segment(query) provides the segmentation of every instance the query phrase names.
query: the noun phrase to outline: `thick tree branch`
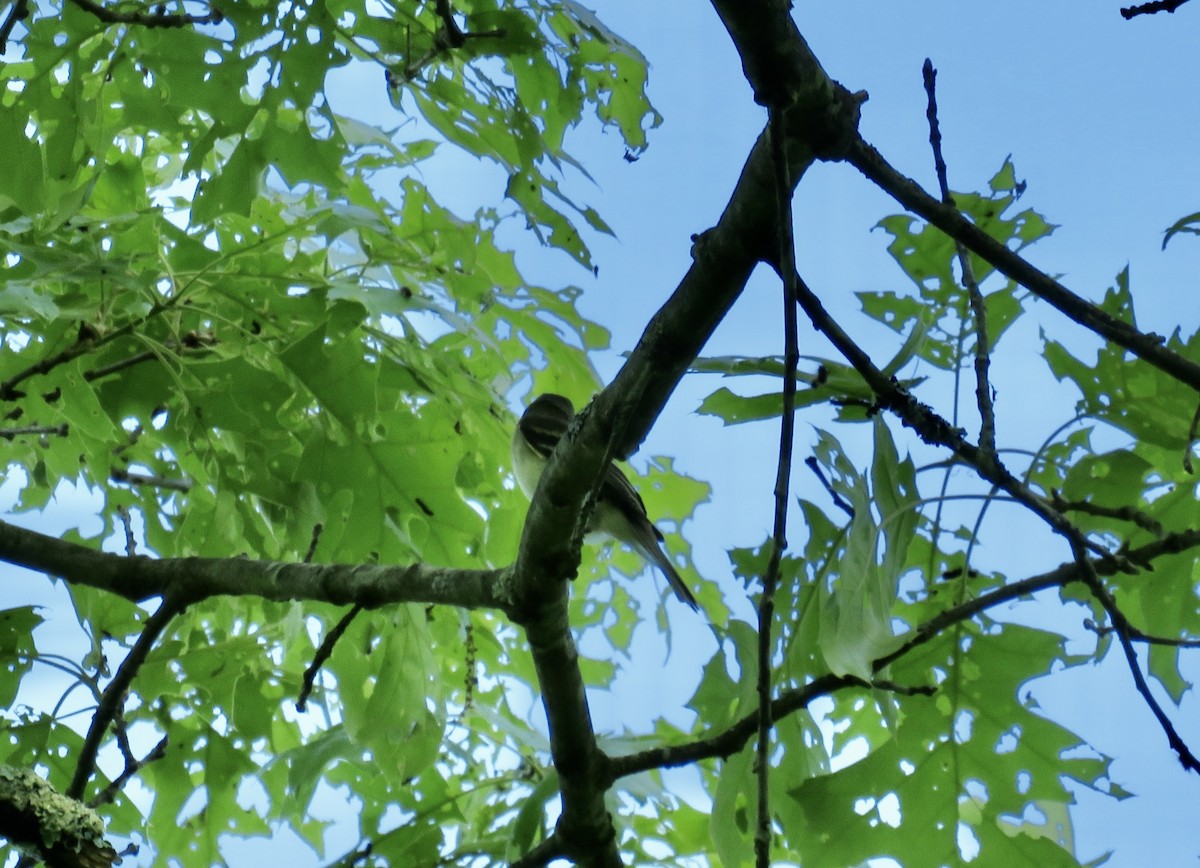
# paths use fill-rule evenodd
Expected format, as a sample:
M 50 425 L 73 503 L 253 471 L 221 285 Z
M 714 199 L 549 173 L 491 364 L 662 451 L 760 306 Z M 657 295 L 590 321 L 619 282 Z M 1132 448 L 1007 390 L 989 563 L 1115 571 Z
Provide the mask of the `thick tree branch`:
M 435 567 L 424 564 L 403 566 L 278 563 L 239 558 L 192 558 L 158 559 L 140 556 L 130 558 L 93 549 L 0 521 L 0 560 L 60 577 L 67 581 L 105 590 L 136 602 L 164 596 L 188 604 L 214 596 L 256 596 L 275 601 L 308 600 L 344 605 L 359 603 L 369 608 L 400 602 L 443 604 L 471 608 L 509 609 L 508 595 L 511 582 L 508 570 L 481 570 Z
M 792 22 L 787 0 L 764 0 L 754 3 L 741 0 L 712 0 L 741 56 L 744 70 L 759 103 L 794 106 L 801 110 L 789 113 L 789 128 L 795 149 L 808 149 L 820 159 L 846 159 L 904 206 L 913 211 L 1080 324 L 1127 349 L 1182 382 L 1200 390 L 1200 365 L 1166 349 L 1160 336 L 1144 334 L 1066 289 L 965 219 L 954 207 L 939 202 L 889 165 L 879 153 L 856 134 L 857 108 L 866 95 L 852 95 L 827 76 Z
M 0 836 L 31 854 L 35 853 L 52 868 L 101 868 L 120 861 L 117 851 L 104 839 L 104 821 L 93 811 L 76 800 L 55 791 L 52 786 L 31 770 L 4 765 L 0 767 Z M 18 864 L 36 864 L 39 859 L 27 854 Z

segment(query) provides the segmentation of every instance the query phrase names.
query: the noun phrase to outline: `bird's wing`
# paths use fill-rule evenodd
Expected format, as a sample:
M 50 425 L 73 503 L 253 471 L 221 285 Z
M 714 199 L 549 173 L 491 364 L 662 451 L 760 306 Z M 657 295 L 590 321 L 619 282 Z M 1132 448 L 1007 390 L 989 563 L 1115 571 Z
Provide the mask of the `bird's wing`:
M 663 536 L 660 530 L 649 520 L 643 500 L 624 472 L 614 463 L 610 463 L 608 467 L 598 495 L 599 499 L 607 501 L 625 515 L 632 525 L 648 524 L 657 540 L 662 542 Z

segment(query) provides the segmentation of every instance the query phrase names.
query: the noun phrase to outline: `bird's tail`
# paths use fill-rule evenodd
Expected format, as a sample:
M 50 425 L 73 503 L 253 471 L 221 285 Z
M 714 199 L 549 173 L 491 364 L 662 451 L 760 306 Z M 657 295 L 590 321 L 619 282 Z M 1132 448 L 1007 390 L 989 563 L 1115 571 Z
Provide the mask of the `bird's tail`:
M 700 611 L 699 604 L 693 594 L 660 546 L 657 539 L 639 539 L 637 548 L 642 556 L 661 570 L 678 599 L 695 611 Z

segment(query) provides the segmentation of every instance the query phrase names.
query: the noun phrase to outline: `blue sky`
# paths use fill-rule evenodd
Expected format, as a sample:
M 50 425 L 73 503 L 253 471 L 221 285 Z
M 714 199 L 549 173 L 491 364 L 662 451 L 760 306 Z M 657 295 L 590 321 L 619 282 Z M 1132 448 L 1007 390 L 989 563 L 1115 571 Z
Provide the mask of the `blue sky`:
M 1124 21 L 1116 4 L 843 1 L 796 6 L 798 24 L 828 72 L 851 90 L 868 90 L 861 130 L 897 167 L 933 189 L 920 69 L 926 56 L 937 66 L 941 123 L 952 188 L 981 189 L 1009 154 L 1029 188 L 1022 202 L 1061 227 L 1030 251 L 1030 259 L 1080 294 L 1097 299 L 1127 264 L 1142 327 L 1163 332 L 1196 328 L 1200 240 L 1183 236 L 1161 251 L 1162 231 L 1179 217 L 1200 210 L 1200 168 L 1194 157 L 1200 108 L 1194 89 L 1200 70 L 1200 10 L 1186 6 L 1176 15 Z M 576 132 L 570 146 L 596 179 L 567 178 L 568 191 L 599 209 L 618 237 L 590 239 L 600 272 L 594 277 L 559 254 L 538 249 L 515 221 L 505 231 L 532 282 L 584 287 L 583 311 L 613 331 L 613 350 L 596 361 L 608 379 L 689 266 L 690 236 L 714 224 L 766 116 L 753 102 L 733 47 L 712 10 L 703 5 L 614 0 L 598 10 L 606 22 L 640 48 L 651 61 L 650 96 L 665 119 L 638 162 L 627 164 L 619 137 L 590 123 Z M 1123 663 L 1112 655 L 1101 663 L 1054 676 L 1032 688 L 1040 706 L 1114 758 L 1113 778 L 1136 795 L 1123 803 L 1083 794 L 1075 819 L 1079 855 L 1087 860 L 1115 847 L 1114 868 L 1194 864 L 1200 852 L 1200 825 L 1194 821 L 1200 780 L 1183 773 L 1135 692 Z M 645 445 L 643 455 L 675 455 L 680 470 L 713 482 L 713 500 L 686 528 L 701 573 L 740 593 L 728 576 L 727 547 L 758 544 L 769 531 L 776 430 L 768 425 L 728 429 L 693 412 L 716 379 L 687 377 Z M 880 358 L 891 358 L 897 338 L 855 319 L 857 290 L 907 290 L 907 280 L 886 254 L 887 236 L 871 229 L 880 218 L 901 210 L 847 165 L 822 165 L 805 176 L 796 195 L 797 243 L 801 273 L 861 340 L 878 342 Z M 689 659 L 711 654 L 710 634 L 686 609 L 668 603 L 676 650 L 669 660 L 651 626 L 643 629 L 616 691 L 592 697 L 597 726 L 612 733 L 647 730 L 656 713 L 681 721 L 699 669 Z M 1038 359 L 1039 326 L 1063 338 L 1072 324 L 1046 310 L 1008 335 L 995 362 L 1000 443 L 1028 446 L 1066 418 L 1076 396 L 1047 378 Z M 707 355 L 778 353 L 778 290 L 772 276 L 761 272 L 706 349 Z M 1068 558 L 1059 541 L 1014 511 L 998 510 L 978 555 L 1019 578 Z M 506 180 L 498 169 L 446 151 L 422 170 L 435 196 L 465 214 L 501 198 Z M 388 104 L 377 68 L 342 72 L 329 83 L 335 110 L 388 126 L 401 122 Z M 1049 597 L 1012 615 L 1029 623 L 1069 623 L 1076 652 L 1090 649 L 1080 610 L 1061 607 Z M 1180 710 L 1167 706 L 1185 738 L 1200 746 L 1200 708 L 1191 696 Z M 266 844 L 230 851 L 235 866 L 278 851 Z M 830 354 L 802 324 L 802 353 Z M 802 418 L 796 447 L 801 459 L 816 438 Z M 311 851 L 297 847 L 294 865 L 319 864 Z M 866 457 L 869 444 L 846 436 L 847 446 Z M 797 474 L 798 492 L 811 497 L 812 480 Z M 659 590 L 644 578 L 644 600 Z M 1194 659 L 1184 671 L 1200 678 Z

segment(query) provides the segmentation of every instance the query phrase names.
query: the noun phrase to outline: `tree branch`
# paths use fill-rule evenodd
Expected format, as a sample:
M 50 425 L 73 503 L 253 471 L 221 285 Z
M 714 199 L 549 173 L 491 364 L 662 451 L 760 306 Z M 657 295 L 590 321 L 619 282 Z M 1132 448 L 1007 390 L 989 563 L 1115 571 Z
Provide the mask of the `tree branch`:
M 302 682 L 302 686 L 295 705 L 297 711 L 302 712 L 306 710 L 307 701 L 314 687 L 316 678 L 325 662 L 331 655 L 334 647 L 348 628 L 354 619 L 363 609 L 362 604 L 355 604 L 338 622 L 326 636 L 317 650 L 311 663 L 305 671 Z
M 775 260 L 776 184 L 768 137 L 765 130 L 751 151 L 735 189 L 717 225 L 703 234 L 692 250 L 694 262 L 671 297 L 655 315 L 614 381 L 581 413 L 544 470 L 526 521 L 512 579 L 513 616 L 527 631 L 551 734 L 551 752 L 562 783 L 562 813 L 557 830 L 568 857 L 589 859 L 588 864 L 619 864 L 613 828 L 602 798 L 609 776 L 606 758 L 598 751 L 566 616 L 566 589 L 579 564 L 579 542 L 585 523 L 585 504 L 593 497 L 605 467 L 614 456 L 627 456 L 648 432 L 677 383 L 740 294 L 757 262 Z M 858 100 L 840 89 L 834 95 L 843 111 L 830 118 L 827 101 L 788 107 L 788 176 L 792 189 L 813 161 L 813 150 L 794 137 L 797 129 L 843 130 L 857 120 Z M 809 53 L 802 61 L 820 70 Z
M 90 13 L 103 22 L 109 24 L 131 24 L 154 28 L 178 28 L 195 25 L 218 24 L 224 20 L 224 15 L 214 7 L 204 15 L 133 12 L 124 12 L 105 7 L 91 0 L 70 0 L 73 4 Z
M 1095 516 L 1112 518 L 1123 521 L 1128 521 L 1154 535 L 1160 535 L 1164 532 L 1162 524 L 1151 516 L 1133 506 L 1107 507 L 1095 504 L 1088 501 L 1068 501 L 1062 498 L 1061 493 L 1056 489 L 1051 489 L 1051 502 L 1054 508 L 1062 512 L 1074 511 Z
M 974 275 L 969 252 L 961 242 L 956 242 L 955 247 L 960 266 L 962 282 L 967 292 L 974 320 L 976 336 L 974 351 L 976 382 L 976 401 L 980 419 L 979 448 L 984 455 L 996 460 L 995 422 L 989 375 L 990 360 L 985 301 Z M 930 131 L 930 142 L 934 157 L 935 170 L 943 203 L 951 207 L 956 206 L 948 185 L 947 169 L 942 150 L 936 99 L 936 71 L 927 57 L 923 66 L 923 76 L 927 99 L 927 115 Z
M 16 436 L 31 435 L 53 435 L 61 437 L 69 436 L 69 427 L 68 422 L 53 426 L 44 426 L 36 425 L 6 429 L 0 429 L 0 437 L 11 442 Z
M 1011 583 L 946 610 L 913 629 L 910 638 L 901 647 L 872 662 L 873 671 L 878 672 L 951 627 L 992 608 L 1037 592 L 1086 580 L 1084 570 L 1078 562 L 1070 561 L 1049 572 Z M 713 758 L 725 758 L 742 749 L 753 736 L 757 725 L 757 712 L 741 718 L 722 732 L 679 745 L 661 747 L 609 759 L 609 769 L 613 782 L 626 776 L 654 769 L 678 767 Z M 926 686 L 908 687 L 881 680 L 865 681 L 854 676 L 837 676 L 826 673 L 803 687 L 781 693 L 772 703 L 772 722 L 776 723 L 788 715 L 808 706 L 815 699 L 846 688 L 867 687 L 908 695 L 932 693 L 932 689 Z M 1131 560 L 1147 564 L 1159 557 L 1200 547 L 1200 528 L 1165 537 L 1131 552 Z M 1089 569 L 1099 576 L 1115 572 L 1113 564 L 1103 559 L 1086 560 Z
M 66 791 L 66 795 L 74 799 L 81 799 L 85 787 L 95 769 L 96 758 L 102 741 L 111 723 L 120 715 L 127 692 L 137 672 L 145 661 L 154 644 L 172 619 L 183 610 L 185 606 L 167 596 L 155 612 L 147 620 L 142 632 L 118 668 L 113 678 L 104 690 L 81 749 L 72 780 Z
M 609 768 L 613 782 L 623 777 L 651 770 L 689 765 L 704 759 L 726 758 L 741 750 L 756 733 L 758 710 L 740 719 L 718 734 L 679 745 L 652 749 L 610 759 Z M 780 694 L 772 703 L 772 723 L 776 723 L 786 717 L 806 707 L 816 699 L 846 688 L 880 689 L 907 695 L 931 695 L 935 689 L 927 686 L 913 687 L 898 685 L 886 680 L 868 681 L 856 676 L 826 674 L 816 678 L 803 687 Z
M 524 855 L 510 863 L 509 868 L 543 868 L 556 859 L 564 855 L 562 844 L 557 832 L 554 832 Z
M 307 564 L 258 561 L 245 558 L 184 558 L 158 559 L 141 556 L 129 558 L 79 545 L 0 521 L 0 560 L 60 577 L 66 581 L 104 590 L 137 602 L 165 596 L 189 604 L 214 596 L 256 596 L 272 601 L 309 600 L 344 605 L 359 603 L 368 608 L 403 602 L 442 604 L 473 608 L 510 609 L 511 571 L 435 567 L 419 563 L 406 566 Z
M 1184 768 L 1200 775 L 1200 762 L 1177 732 L 1161 706 L 1153 696 L 1142 672 L 1131 638 L 1131 626 L 1113 597 L 1104 586 L 1090 561 L 1086 556 L 1080 543 L 1082 536 L 1080 532 L 1077 538 L 1072 540 L 1072 550 L 1079 568 L 1080 577 L 1109 616 L 1133 678 L 1138 692 L 1156 719 Z
M 1166 348 L 1162 336 L 1141 332 L 1073 293 L 967 220 L 957 209 L 939 202 L 928 194 L 914 181 L 895 170 L 878 151 L 859 138 L 850 149 L 847 160 L 878 186 L 905 207 L 922 217 L 1040 298 L 1046 301 L 1075 322 L 1127 350 L 1180 382 L 1200 391 L 1200 365 Z
M 168 739 L 165 735 L 148 753 L 139 760 L 127 761 L 123 771 L 89 802 L 89 807 L 95 807 L 112 802 L 130 779 L 145 766 L 165 756 L 168 743 Z
M 1163 12 L 1173 13 L 1189 0 L 1151 0 L 1153 1 L 1129 7 L 1122 7 L 1119 12 L 1123 18 L 1127 20 L 1139 15 Z
M 1200 639 L 1174 638 L 1150 635 L 1129 624 L 1126 629 L 1127 634 L 1131 640 L 1143 642 L 1150 645 L 1157 645 L 1166 647 L 1187 648 L 1200 648 Z M 1116 632 L 1116 627 L 1100 625 L 1086 618 L 1083 625 L 1101 638 Z
M 48 783 L 31 770 L 0 764 L 0 836 L 29 852 L 34 852 L 52 868 L 101 868 L 120 861 L 117 852 L 104 837 L 104 823 L 96 813 L 76 799 L 60 794 Z M 26 855 L 17 864 L 36 864 L 40 859 Z
M 794 230 L 792 218 L 792 187 L 788 173 L 786 150 L 786 108 L 773 108 L 770 113 L 769 132 L 776 183 L 778 258 L 782 280 L 784 339 L 783 403 L 776 477 L 774 487 L 774 515 L 770 555 L 758 608 L 758 661 L 757 684 L 758 705 L 756 771 L 758 783 L 758 812 L 755 836 L 755 851 L 758 868 L 770 868 L 771 816 L 769 799 L 770 743 L 772 724 L 772 628 L 775 596 L 783 554 L 787 547 L 787 518 L 795 422 L 796 373 L 799 356 L 796 295 L 797 291 Z
M 499 28 L 483 31 L 463 31 L 454 18 L 454 11 L 449 0 L 435 0 L 435 12 L 441 22 L 441 28 L 434 34 L 433 45 L 421 57 L 406 62 L 401 76 L 397 76 L 389 67 L 386 73 L 388 87 L 396 88 L 404 82 L 413 80 L 427 64 L 444 51 L 461 48 L 469 39 L 488 38 L 503 38 L 508 34 L 505 28 Z
M 191 490 L 192 482 L 187 479 L 178 479 L 154 476 L 133 472 L 121 467 L 113 467 L 110 472 L 110 479 L 114 482 L 127 484 L 135 486 L 143 485 L 151 487 L 177 491 L 185 493 Z

